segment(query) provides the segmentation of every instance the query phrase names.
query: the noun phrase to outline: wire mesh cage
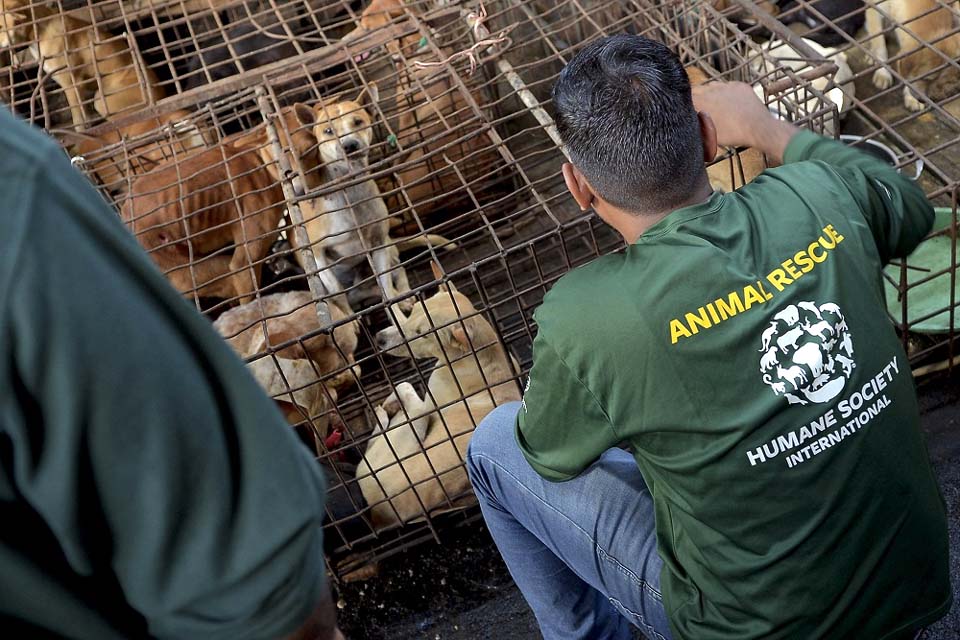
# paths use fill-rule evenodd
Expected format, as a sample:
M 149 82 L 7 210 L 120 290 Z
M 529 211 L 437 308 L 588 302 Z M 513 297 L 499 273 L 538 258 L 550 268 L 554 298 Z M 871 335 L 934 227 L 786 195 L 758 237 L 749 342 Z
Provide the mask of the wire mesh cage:
M 496 405 L 520 398 L 520 378 L 531 362 L 532 312 L 554 281 L 573 268 L 623 247 L 619 236 L 569 201 L 559 167 L 565 157 L 549 112 L 550 86 L 566 62 L 585 44 L 605 34 L 627 31 L 661 40 L 680 54 L 694 83 L 716 78 L 748 81 L 777 115 L 831 136 L 839 131 L 841 106 L 832 98 L 837 65 L 808 51 L 803 65 L 786 65 L 711 4 L 632 1 L 490 2 L 231 2 L 191 0 L 187 2 L 104 2 L 70 6 L 28 5 L 34 24 L 33 35 L 7 51 L 3 96 L 15 110 L 50 129 L 109 201 L 173 285 L 207 314 L 323 465 L 329 484 L 325 543 L 337 576 L 478 517 L 462 460 L 473 429 Z M 88 37 L 66 47 L 68 78 L 57 81 L 37 34 L 43 18 L 62 27 L 69 12 Z M 716 188 L 734 190 L 764 169 L 766 159 L 753 149 L 728 149 L 708 170 Z M 131 98 L 116 108 L 104 106 L 115 85 L 101 57 L 79 58 L 99 41 L 121 42 L 111 53 L 137 78 Z M 14 1 L 2 0 L 9 16 Z

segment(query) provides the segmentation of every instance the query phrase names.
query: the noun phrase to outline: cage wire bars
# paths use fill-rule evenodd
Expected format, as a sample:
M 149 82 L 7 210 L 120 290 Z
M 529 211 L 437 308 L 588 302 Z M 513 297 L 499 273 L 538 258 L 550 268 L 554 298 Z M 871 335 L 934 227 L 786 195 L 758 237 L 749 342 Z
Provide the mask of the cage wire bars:
M 477 517 L 461 457 L 473 428 L 494 405 L 519 396 L 521 377 L 531 364 L 532 312 L 554 281 L 576 266 L 623 247 L 620 238 L 568 199 L 559 169 L 564 157 L 549 111 L 549 91 L 562 66 L 585 44 L 606 34 L 628 31 L 661 40 L 706 77 L 750 82 L 777 115 L 831 136 L 841 130 L 839 107 L 827 97 L 837 67 L 775 19 L 739 28 L 732 20 L 764 14 L 748 2 L 721 10 L 706 2 L 586 1 L 395 2 L 392 10 L 372 17 L 367 2 L 307 0 L 34 3 L 3 0 L 6 16 L 15 3 L 23 21 L 2 23 L 7 38 L 0 84 L 4 102 L 60 139 L 76 165 L 96 184 L 174 285 L 214 322 L 322 464 L 330 485 L 325 539 L 332 570 L 338 577 Z M 917 148 L 896 122 L 883 121 L 867 100 L 857 104 L 847 122 L 862 121 L 929 163 L 928 177 L 945 176 L 935 196 L 957 198 L 938 154 L 946 142 Z M 731 148 L 711 169 L 711 179 L 732 189 L 750 179 L 762 158 Z M 791 43 L 804 64 L 786 66 L 753 38 L 761 28 Z M 356 136 L 363 161 L 342 141 Z M 344 126 L 352 133 L 331 139 L 325 131 Z

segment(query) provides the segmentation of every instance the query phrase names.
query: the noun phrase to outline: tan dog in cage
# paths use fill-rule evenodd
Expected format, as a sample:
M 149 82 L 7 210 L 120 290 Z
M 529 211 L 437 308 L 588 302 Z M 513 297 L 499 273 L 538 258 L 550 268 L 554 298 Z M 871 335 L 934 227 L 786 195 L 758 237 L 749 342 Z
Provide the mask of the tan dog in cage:
M 515 379 L 519 372 L 518 362 L 509 354 L 491 325 L 452 283 L 441 284 L 438 292 L 424 303 L 417 304 L 408 317 L 395 309 L 398 326 L 378 332 L 376 339 L 378 348 L 399 357 L 436 358 L 438 362 L 428 381 L 428 395 L 421 399 L 410 383 L 401 383 L 376 411 L 378 424 L 357 469 L 357 476 L 364 498 L 371 507 L 373 521 L 378 527 L 408 522 L 451 503 L 456 506 L 470 499 L 469 483 L 463 462 L 470 439 L 477 424 L 498 405 L 521 398 Z M 439 272 L 434 264 L 435 275 L 440 278 Z
M 359 324 L 354 320 L 338 325 L 332 332 L 323 332 L 317 313 L 315 300 L 309 292 L 296 291 L 268 295 L 225 312 L 214 322 L 214 327 L 244 360 L 260 354 L 273 353 L 248 364 L 248 368 L 267 393 L 272 396 L 293 426 L 302 423 L 304 413 L 315 419 L 319 439 L 326 437 L 329 424 L 329 411 L 333 408 L 331 401 L 336 401 L 338 391 L 358 380 L 360 372 L 354 358 L 358 342 Z M 349 316 L 349 311 L 332 298 L 325 303 L 334 324 L 342 322 Z M 276 348 L 289 342 L 293 343 L 283 348 Z
M 368 174 L 368 155 L 373 136 L 372 117 L 359 101 L 365 94 L 372 101 L 376 101 L 377 89 L 372 84 L 353 100 L 343 100 L 337 97 L 326 100 L 312 109 L 304 105 L 297 105 L 296 113 L 300 123 L 312 127 L 318 146 L 319 159 L 322 167 L 319 180 L 323 184 L 346 178 L 342 188 L 300 203 L 307 234 L 323 284 L 330 293 L 339 293 L 345 289 L 333 270 L 334 265 L 352 271 L 369 256 L 376 279 L 385 300 L 394 300 L 411 289 L 406 272 L 400 265 L 400 248 L 449 243 L 440 236 L 428 235 L 409 238 L 393 238 L 389 236 L 390 216 L 376 183 Z M 413 299 L 405 299 L 398 304 L 405 310 L 412 308 Z
M 463 181 L 472 182 L 491 172 L 501 161 L 495 146 L 476 120 L 476 115 L 457 84 L 442 67 L 419 67 L 416 62 L 433 62 L 436 55 L 428 40 L 417 33 L 387 42 L 386 49 L 394 64 L 397 81 L 395 105 L 398 114 L 396 142 L 400 149 L 410 150 L 402 160 L 404 167 L 396 173 L 402 193 L 397 196 L 404 208 L 410 202 L 421 217 L 428 216 L 448 206 L 449 194 L 465 188 Z M 359 27 L 344 39 L 350 39 L 360 34 L 385 27 L 392 21 L 405 15 L 404 2 L 400 0 L 373 0 L 361 14 Z M 483 105 L 485 101 L 473 92 L 470 96 L 476 104 Z M 450 56 L 451 51 L 440 48 L 441 56 Z M 450 163 L 455 163 L 464 180 L 460 178 Z
M 248 302 L 259 287 L 262 264 L 279 232 L 278 227 L 287 203 L 280 185 L 280 170 L 264 124 L 251 131 L 224 141 L 219 145 L 166 163 L 133 181 L 130 192 L 121 209 L 123 219 L 171 282 L 181 293 L 220 298 L 239 298 L 240 302 Z M 307 173 L 316 170 L 315 138 L 296 123 L 295 106 L 280 111 L 284 126 L 277 127 L 281 145 L 294 150 Z
M 29 0 L 0 0 L 0 46 L 16 48 L 26 46 L 45 72 L 64 90 L 75 127 L 81 129 L 90 119 L 88 109 L 91 105 L 95 111 L 105 118 L 140 108 L 163 97 L 155 74 L 133 54 L 124 36 L 111 36 L 83 20 Z
M 707 169 L 709 179 L 711 184 L 714 188 L 728 193 L 750 182 L 766 168 L 766 164 L 763 154 L 755 149 L 749 148 L 733 156 L 710 165 Z M 685 70 L 691 85 L 694 86 L 707 83 L 710 79 L 705 72 L 694 66 L 686 66 Z
M 932 0 L 881 0 L 866 10 L 866 28 L 869 48 L 879 63 L 886 64 L 889 58 L 883 30 L 884 17 L 881 10 L 887 14 L 896 27 L 894 31 L 901 55 L 910 53 L 897 62 L 898 73 L 918 91 L 925 95 L 928 89 L 939 88 L 949 85 L 956 90 L 960 75 L 948 62 L 960 59 L 960 37 L 956 2 Z M 873 83 L 878 89 L 888 89 L 894 82 L 892 74 L 886 67 L 881 67 L 874 72 Z M 903 89 L 904 106 L 910 111 L 921 111 L 925 106 L 908 86 Z M 924 75 L 943 65 L 947 66 L 931 75 Z

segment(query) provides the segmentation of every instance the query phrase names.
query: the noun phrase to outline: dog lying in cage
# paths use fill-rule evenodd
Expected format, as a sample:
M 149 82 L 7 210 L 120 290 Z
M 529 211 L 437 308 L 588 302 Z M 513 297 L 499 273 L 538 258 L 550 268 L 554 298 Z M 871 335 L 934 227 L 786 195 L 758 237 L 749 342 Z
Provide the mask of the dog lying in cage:
M 219 145 L 164 164 L 132 182 L 130 193 L 120 209 L 123 219 L 171 282 L 182 294 L 249 301 L 259 287 L 262 264 L 279 232 L 278 227 L 286 205 L 280 182 L 279 165 L 269 142 L 266 125 L 262 124 L 251 132 L 225 140 Z M 317 144 L 311 133 L 302 129 L 296 120 L 295 107 L 287 107 L 279 114 L 284 124 L 277 129 L 281 144 L 295 151 L 309 176 L 316 170 L 316 155 L 309 152 Z
M 827 100 L 835 104 L 842 119 L 852 106 L 856 95 L 853 71 L 849 65 L 846 53 L 833 48 L 821 46 L 816 41 L 805 38 L 800 40 L 826 60 L 833 62 L 838 68 L 834 74 L 826 75 L 810 80 L 809 84 L 812 89 L 823 93 Z M 776 61 L 777 64 L 798 74 L 810 70 L 812 65 L 791 45 L 777 38 L 773 38 L 762 45 L 766 56 Z M 749 60 L 751 68 L 761 75 L 770 70 L 769 65 L 764 56 L 758 55 Z M 820 98 L 808 93 L 808 99 L 801 106 L 803 111 L 808 115 L 816 111 L 821 104 Z M 828 136 L 832 136 L 836 133 L 833 118 L 826 118 L 823 123 L 823 133 Z M 776 101 L 773 106 L 780 107 L 782 111 L 788 112 L 787 105 L 780 101 Z M 756 85 L 755 92 L 759 98 L 764 99 L 762 87 Z M 800 93 L 790 96 L 793 102 L 800 102 Z
M 30 0 L 0 0 L 0 47 L 27 48 L 32 57 L 63 90 L 67 99 L 75 128 L 81 129 L 93 119 L 89 107 L 105 118 L 138 109 L 163 97 L 155 74 L 135 56 L 128 45 L 125 35 L 113 36 L 83 20 L 41 4 L 32 4 Z
M 226 311 L 214 322 L 214 327 L 244 360 L 262 354 L 273 354 L 250 363 L 248 367 L 261 385 L 275 400 L 292 425 L 302 424 L 304 415 L 309 416 L 317 426 L 316 437 L 325 438 L 329 427 L 329 412 L 340 391 L 359 380 L 360 370 L 354 359 L 358 342 L 359 326 L 356 320 L 345 322 L 350 312 L 335 296 L 324 302 L 334 323 L 339 325 L 331 332 L 323 331 L 312 294 L 303 290 L 263 296 L 259 299 Z M 291 341 L 289 346 L 276 348 Z
M 401 159 L 404 167 L 395 174 L 402 193 L 397 195 L 401 207 L 407 207 L 407 198 L 419 216 L 428 216 L 449 206 L 449 196 L 465 187 L 451 164 L 455 165 L 468 183 L 488 175 L 501 161 L 489 136 L 464 125 L 476 118 L 457 85 L 442 68 L 420 67 L 417 62 L 430 62 L 435 55 L 429 39 L 417 32 L 386 43 L 385 50 L 393 64 L 397 80 L 395 105 L 398 115 L 396 144 L 401 149 L 410 151 Z M 349 40 L 361 34 L 383 28 L 406 15 L 402 0 L 374 0 L 363 10 L 358 28 L 344 38 Z M 453 52 L 439 46 L 440 56 L 448 56 Z M 475 94 L 471 94 L 474 101 L 482 105 L 485 101 Z
M 359 101 L 365 94 L 372 101 L 376 100 L 377 90 L 375 85 L 369 85 L 355 100 L 343 100 L 338 97 L 331 98 L 312 108 L 298 103 L 296 113 L 300 124 L 313 128 L 322 169 L 318 180 L 325 185 L 340 179 L 346 179 L 343 188 L 300 202 L 300 206 L 305 222 L 304 227 L 324 286 L 331 293 L 344 291 L 344 287 L 333 268 L 336 264 L 340 272 L 353 271 L 369 254 L 381 295 L 387 300 L 394 300 L 411 289 L 406 272 L 400 265 L 400 248 L 449 244 L 446 239 L 433 235 L 399 238 L 390 238 L 390 215 L 375 181 L 368 176 L 368 155 L 373 136 L 372 117 Z M 403 310 L 410 311 L 414 299 L 408 298 L 398 303 Z
M 471 435 L 477 423 L 498 405 L 521 398 L 515 379 L 520 370 L 517 362 L 508 352 L 491 325 L 452 283 L 441 284 L 437 293 L 405 315 L 395 307 L 397 326 L 380 331 L 376 338 L 378 349 L 398 357 L 433 358 L 438 361 L 428 380 L 426 397 L 420 398 L 410 383 L 401 383 L 376 411 L 378 424 L 357 469 L 357 478 L 366 501 L 371 507 L 373 523 L 380 527 L 408 522 L 446 505 L 469 499 L 469 484 L 463 462 Z M 434 273 L 439 279 L 441 275 L 434 263 Z
M 942 3 L 937 0 L 882 0 L 866 10 L 866 26 L 869 49 L 878 62 L 885 65 L 890 60 L 883 30 L 885 13 L 898 26 L 893 30 L 902 57 L 895 63 L 899 74 L 924 96 L 933 89 L 955 93 L 960 83 L 960 72 L 949 63 L 960 59 L 960 34 L 958 28 L 957 2 Z M 873 84 L 879 89 L 889 89 L 895 80 L 888 68 L 882 66 L 873 73 Z M 921 111 L 925 106 L 910 87 L 903 88 L 903 104 L 909 111 Z

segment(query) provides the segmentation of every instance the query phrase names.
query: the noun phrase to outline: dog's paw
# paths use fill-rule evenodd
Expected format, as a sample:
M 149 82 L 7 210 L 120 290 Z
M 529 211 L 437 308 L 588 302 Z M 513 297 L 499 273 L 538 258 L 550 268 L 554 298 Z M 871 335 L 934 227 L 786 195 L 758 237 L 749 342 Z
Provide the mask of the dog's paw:
M 394 304 L 399 309 L 407 316 L 412 310 L 416 302 L 416 298 L 412 296 L 404 299 Z
M 401 407 L 401 401 L 396 390 L 395 390 L 382 403 L 379 408 L 386 414 L 388 418 L 391 418 L 399 412 Z
M 376 423 L 371 431 L 373 433 L 381 433 L 385 431 L 389 425 L 390 417 L 384 409 L 383 406 L 379 406 L 374 409 Z
M 872 81 L 875 87 L 882 90 L 890 87 L 893 83 L 893 78 L 891 72 L 885 68 L 879 68 L 873 73 Z
M 909 89 L 904 88 L 904 105 L 908 110 L 913 112 L 922 111 L 925 107 L 925 105 L 917 99 Z

